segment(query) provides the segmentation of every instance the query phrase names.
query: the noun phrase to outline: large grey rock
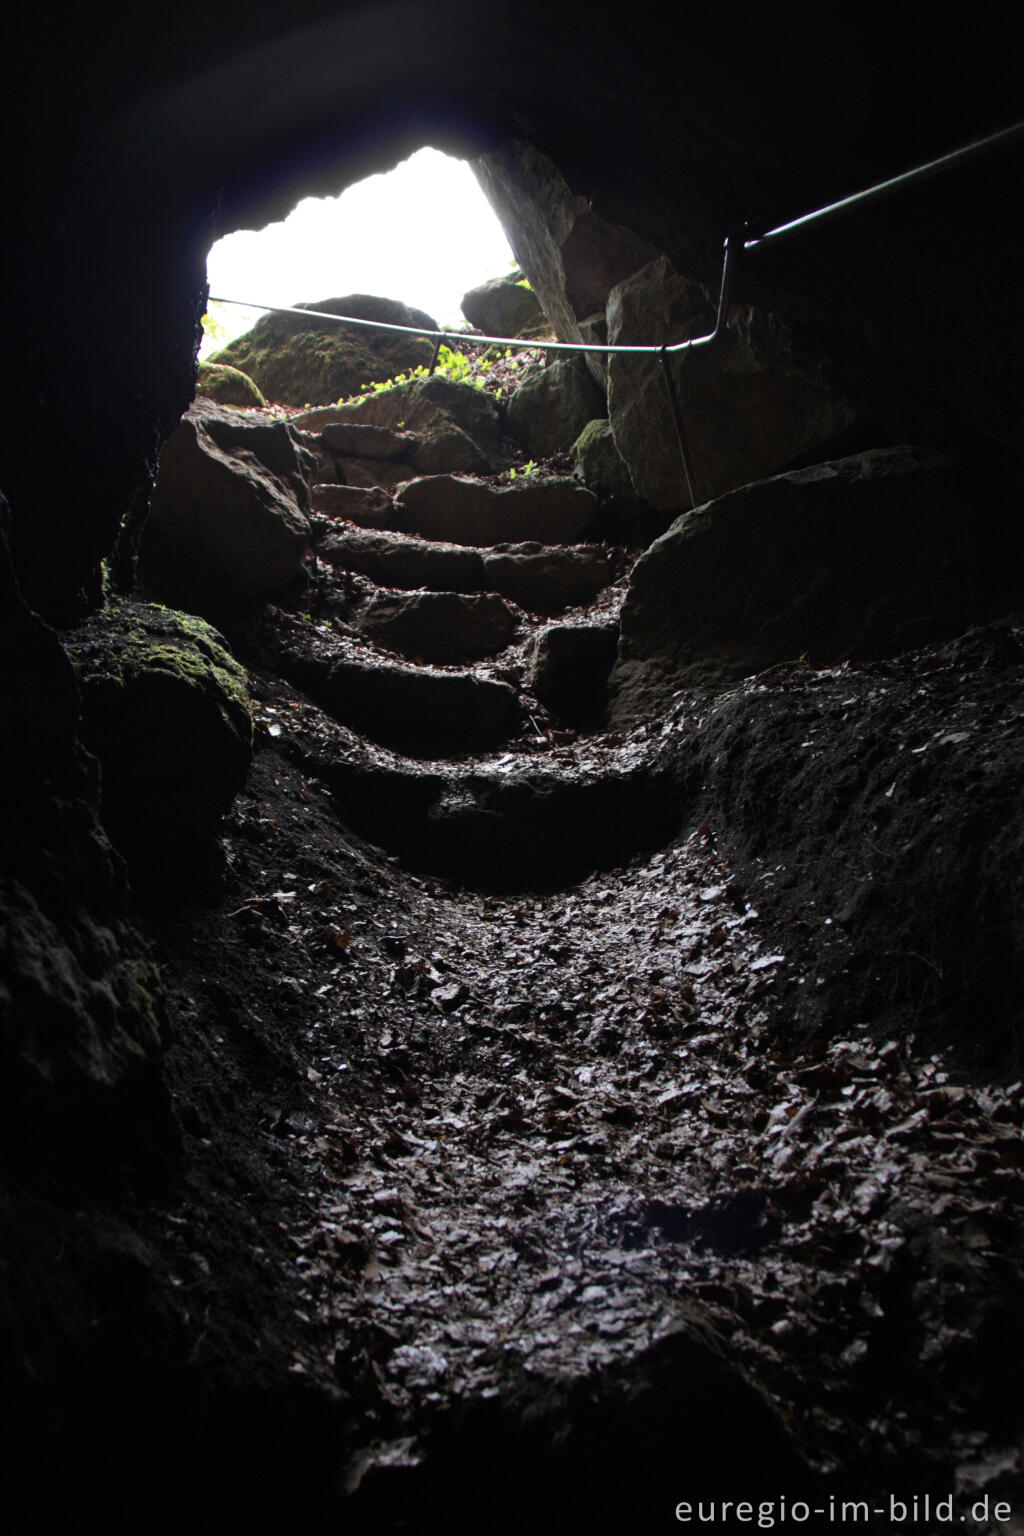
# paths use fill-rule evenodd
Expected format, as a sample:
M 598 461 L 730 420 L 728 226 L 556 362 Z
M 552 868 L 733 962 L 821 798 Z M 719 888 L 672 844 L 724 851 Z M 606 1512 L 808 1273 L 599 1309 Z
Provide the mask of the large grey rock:
M 296 406 L 323 404 L 356 394 L 365 385 L 386 380 L 430 361 L 434 343 L 425 337 L 285 313 L 263 315 L 251 329 L 211 357 L 210 362 L 234 366 L 249 375 L 270 401 Z M 296 305 L 300 308 L 397 325 L 436 329 L 436 322 L 424 312 L 391 299 L 368 295 L 351 295 Z
M 418 592 L 408 595 L 378 592 L 361 618 L 360 629 L 371 639 L 403 654 L 433 663 L 448 664 L 476 659 L 504 649 L 513 638 L 516 627 L 516 616 L 505 602 L 495 594 L 462 595 L 451 592 Z
M 291 667 L 294 679 L 336 720 L 380 743 L 413 756 L 433 757 L 483 749 L 509 737 L 520 724 L 520 711 L 516 693 L 508 684 L 462 672 L 444 672 L 372 659 L 348 658 L 326 665 L 307 659 Z
M 571 478 L 523 476 L 504 486 L 445 475 L 415 479 L 399 487 L 395 495 L 398 525 L 409 532 L 474 547 L 537 539 L 549 544 L 571 543 L 587 531 L 597 510 L 597 499 Z
M 461 300 L 462 312 L 471 325 L 486 335 L 501 337 L 517 337 L 524 334 L 532 334 L 546 327 L 547 321 L 535 294 L 525 285 L 522 273 L 517 271 L 490 280 L 469 291 Z
M 284 424 L 241 425 L 192 407 L 164 446 L 140 551 L 140 574 L 151 594 L 163 602 L 217 618 L 228 612 L 244 608 L 262 595 L 287 585 L 296 575 L 309 540 L 307 464 Z
M 724 338 L 714 345 L 675 355 L 670 362 L 691 459 L 699 503 L 766 476 L 840 434 L 855 419 L 851 408 L 794 356 L 792 340 L 784 325 L 765 311 L 733 306 Z M 614 438 L 638 494 L 659 510 L 684 510 L 690 505 L 661 364 L 656 355 L 614 354 L 608 364 L 608 407 Z M 715 316 L 704 289 L 677 274 L 665 257 L 659 257 L 616 287 L 610 295 L 607 312 L 610 344 L 669 344 L 712 332 Z
M 479 551 L 390 532 L 376 532 L 353 528 L 331 532 L 318 546 L 319 555 L 334 566 L 364 575 L 382 586 L 407 590 L 429 588 L 437 591 L 476 592 L 484 587 L 484 561 Z
M 508 409 L 508 426 L 510 434 L 517 439 L 531 457 L 544 458 L 569 450 L 589 421 L 605 413 L 605 398 L 584 365 L 567 359 L 561 359 L 528 374 L 511 399 Z
M 178 874 L 189 862 L 189 855 L 200 855 L 246 776 L 253 748 L 247 677 L 215 630 L 201 619 L 153 605 L 114 600 L 64 637 L 83 694 L 82 738 L 101 763 L 101 815 L 106 828 L 141 880 L 164 880 L 169 869 Z
M 540 632 L 533 646 L 531 662 L 531 683 L 536 696 L 558 720 L 571 725 L 591 724 L 600 719 L 606 709 L 608 677 L 616 655 L 619 628 L 614 623 L 607 625 L 551 625 Z
M 529 611 L 545 615 L 556 614 L 571 606 L 589 602 L 612 580 L 613 574 L 608 556 L 604 549 L 593 545 L 583 545 L 547 548 L 536 542 L 523 542 L 487 551 L 484 555 L 484 583 L 488 589 L 507 597 Z
M 619 656 L 611 679 L 612 719 L 621 724 L 664 707 L 680 688 L 726 685 L 776 663 L 804 658 L 815 664 L 888 655 L 960 630 L 977 617 L 983 537 L 976 512 L 963 500 L 953 464 L 941 455 L 909 447 L 870 452 L 751 484 L 678 518 L 636 563 L 622 612 Z

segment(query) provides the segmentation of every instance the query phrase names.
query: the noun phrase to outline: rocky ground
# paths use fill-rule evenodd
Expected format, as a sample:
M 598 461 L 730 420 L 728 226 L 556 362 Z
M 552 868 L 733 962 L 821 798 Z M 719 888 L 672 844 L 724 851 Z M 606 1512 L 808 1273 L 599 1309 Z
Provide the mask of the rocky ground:
M 725 692 L 679 695 L 669 711 L 620 733 L 559 723 L 531 690 L 530 649 L 550 617 L 518 608 L 514 642 L 462 670 L 516 689 L 520 725 L 494 748 L 405 755 L 341 722 L 300 685 L 311 656 L 323 672 L 367 653 L 361 621 L 376 585 L 320 556 L 336 529 L 321 517 L 304 588 L 231 634 L 252 693 L 257 745 L 250 777 L 222 827 L 218 873 L 186 902 L 137 912 L 169 990 L 167 1056 L 182 1153 L 162 1182 L 71 1202 L 53 1222 L 24 1283 L 51 1304 L 64 1266 L 79 1277 L 60 1363 L 39 1346 L 40 1405 L 23 1434 L 74 1432 L 79 1449 L 52 1469 L 53 1497 L 72 1530 L 179 1529 L 186 1515 L 237 1528 L 258 1511 L 346 1530 L 589 1530 L 602 1516 L 628 1531 L 670 1529 L 679 1502 L 750 1498 L 785 1530 L 784 1501 L 807 1501 L 809 1530 L 834 1524 L 832 1500 L 868 1500 L 871 1530 L 903 1529 L 896 1499 L 951 1497 L 968 1530 L 1024 1531 L 1015 1371 L 1020 1354 L 1021 1085 L 1003 998 L 939 1010 L 934 960 L 914 947 L 929 864 L 913 852 L 935 818 L 995 843 L 1001 807 L 990 785 L 1013 783 L 1020 758 L 1019 626 L 1009 621 L 904 659 L 863 667 L 778 667 Z M 634 555 L 609 550 L 610 585 L 559 623 L 613 622 Z M 890 952 L 858 950 L 866 883 L 879 889 Z M 53 1380 L 62 1388 L 65 1421 L 53 1423 Z M 113 1407 L 90 1419 L 92 1393 Z M 865 875 L 865 840 L 880 856 Z

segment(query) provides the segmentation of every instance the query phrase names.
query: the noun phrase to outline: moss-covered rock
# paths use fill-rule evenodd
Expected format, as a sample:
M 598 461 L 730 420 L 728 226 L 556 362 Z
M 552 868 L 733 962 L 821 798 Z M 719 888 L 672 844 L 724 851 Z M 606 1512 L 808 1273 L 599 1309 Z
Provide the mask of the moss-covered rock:
M 157 606 L 116 600 L 65 637 L 83 695 L 82 737 L 101 764 L 101 816 L 106 827 L 143 886 L 188 877 L 205 859 L 216 827 L 245 778 L 252 752 L 252 728 L 246 675 L 215 630 L 203 620 Z
M 267 403 L 263 393 L 249 376 L 240 369 L 227 364 L 200 361 L 198 367 L 197 393 L 219 403 L 243 407 L 262 407 Z
M 357 393 L 366 384 L 382 381 L 430 362 L 434 343 L 424 337 L 303 317 L 293 313 L 265 314 L 252 329 L 212 356 L 209 362 L 244 370 L 270 401 L 297 406 L 326 404 Z M 360 319 L 435 330 L 438 325 L 429 315 L 395 300 L 366 295 L 351 295 L 295 306 Z

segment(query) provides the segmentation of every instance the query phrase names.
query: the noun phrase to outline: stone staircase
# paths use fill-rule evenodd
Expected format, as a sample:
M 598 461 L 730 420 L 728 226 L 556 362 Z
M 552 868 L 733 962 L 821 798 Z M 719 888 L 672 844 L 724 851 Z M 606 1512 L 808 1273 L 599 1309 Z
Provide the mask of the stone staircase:
M 416 758 L 437 759 L 484 751 L 515 740 L 529 725 L 598 722 L 603 700 L 603 683 L 614 657 L 614 598 L 607 592 L 621 570 L 608 546 L 585 540 L 597 520 L 598 500 L 573 477 L 538 474 L 482 478 L 452 473 L 417 475 L 412 467 L 422 449 L 417 433 L 344 419 L 352 407 L 316 411 L 300 439 L 324 476 L 311 490 L 314 605 L 319 623 L 304 645 L 293 634 L 282 654 L 284 674 L 335 720 L 381 745 Z M 598 637 L 570 651 L 545 639 L 551 631 L 569 629 Z M 568 667 L 578 669 L 582 711 L 574 710 L 570 679 L 550 680 L 564 653 Z M 592 623 L 584 610 L 606 593 L 606 611 Z M 535 672 L 555 707 L 543 703 L 532 688 Z
M 419 452 L 415 433 L 366 428 L 362 437 L 321 409 L 304 445 L 335 478 L 318 482 L 312 492 L 312 569 L 305 616 L 280 611 L 273 622 L 277 682 L 263 697 L 281 747 L 334 793 L 345 822 L 415 867 L 495 887 L 542 887 L 664 841 L 678 824 L 679 786 L 646 743 L 617 752 L 601 734 L 607 679 L 616 653 L 617 615 L 627 563 L 622 552 L 587 538 L 596 524 L 598 500 L 571 477 L 554 475 L 416 475 L 409 464 Z M 379 465 L 404 466 L 403 479 L 387 473 L 370 485 Z

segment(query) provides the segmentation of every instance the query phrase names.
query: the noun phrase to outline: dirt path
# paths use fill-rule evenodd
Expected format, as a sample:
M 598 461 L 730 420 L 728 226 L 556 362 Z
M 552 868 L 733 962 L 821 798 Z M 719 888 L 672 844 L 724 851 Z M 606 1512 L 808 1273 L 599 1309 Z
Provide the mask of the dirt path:
M 763 1440 L 778 1431 L 806 1488 L 970 1487 L 972 1461 L 988 1487 L 1003 1361 L 1013 1216 L 1019 1193 L 1019 1084 L 1008 1090 L 959 1081 L 944 1062 L 862 1033 L 792 1056 L 782 1049 L 777 991 L 794 962 L 774 944 L 706 826 L 681 832 L 670 847 L 552 894 L 498 897 L 418 876 L 339 829 L 335 804 L 285 758 L 265 727 L 285 715 L 281 700 L 262 709 L 258 764 L 226 832 L 233 896 L 214 920 L 198 970 L 221 956 L 219 1014 L 258 1032 L 289 1020 L 287 1051 L 304 1084 L 292 1107 L 262 1113 L 256 1138 L 289 1164 L 294 1196 L 276 1209 L 286 1246 L 292 1321 L 283 1336 L 290 1375 L 346 1402 L 351 1434 L 339 1471 L 370 1524 L 389 1512 L 397 1530 L 426 1487 L 465 1462 L 465 1421 L 497 1402 L 505 1416 L 501 1437 L 480 1431 L 482 1468 L 540 1418 L 543 1443 L 516 1454 L 526 1486 L 546 1486 L 571 1394 L 583 1385 L 609 1418 L 600 1434 L 628 1435 L 627 1402 L 643 1385 L 671 1423 L 682 1411 L 659 1372 L 681 1346 L 703 1409 L 680 1450 L 660 1450 L 657 1507 L 694 1484 L 694 1457 L 713 1487 L 745 1413 Z

